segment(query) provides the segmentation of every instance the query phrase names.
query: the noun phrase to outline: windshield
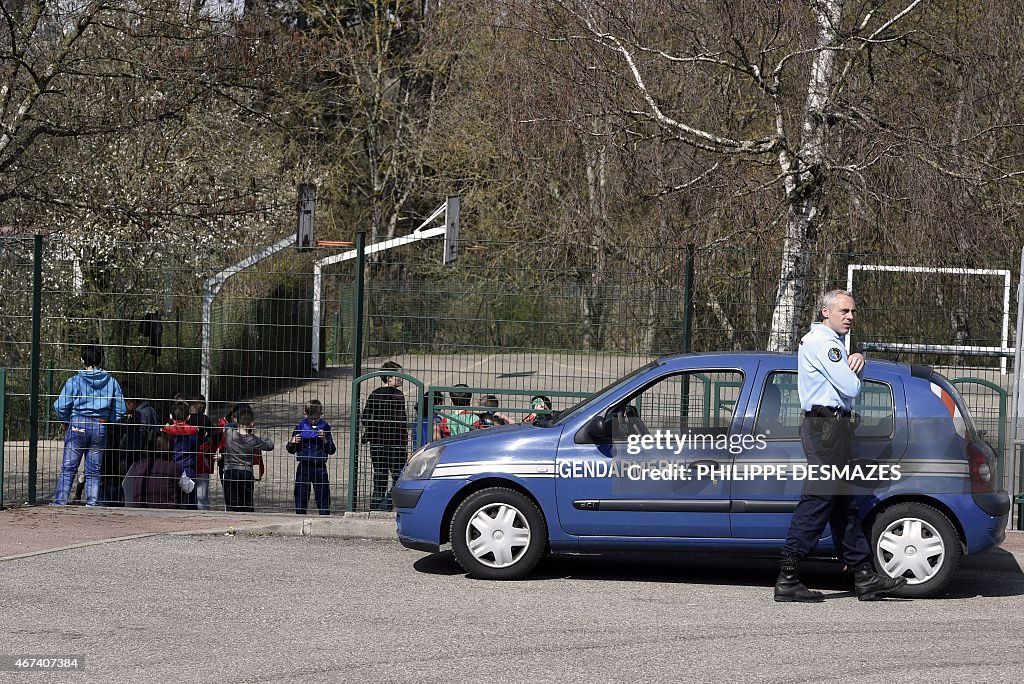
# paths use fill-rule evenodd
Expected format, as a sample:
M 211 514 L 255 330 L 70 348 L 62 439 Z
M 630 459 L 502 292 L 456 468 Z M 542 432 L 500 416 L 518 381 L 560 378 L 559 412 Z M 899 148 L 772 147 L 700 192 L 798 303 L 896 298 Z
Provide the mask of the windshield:
M 627 375 L 614 381 L 610 384 L 566 410 L 560 413 L 556 419 L 549 424 L 555 426 L 561 425 L 582 411 L 593 402 L 600 400 L 614 391 L 620 386 L 632 380 L 637 376 L 647 372 L 651 369 L 661 365 L 661 361 L 652 361 L 647 364 L 638 368 Z

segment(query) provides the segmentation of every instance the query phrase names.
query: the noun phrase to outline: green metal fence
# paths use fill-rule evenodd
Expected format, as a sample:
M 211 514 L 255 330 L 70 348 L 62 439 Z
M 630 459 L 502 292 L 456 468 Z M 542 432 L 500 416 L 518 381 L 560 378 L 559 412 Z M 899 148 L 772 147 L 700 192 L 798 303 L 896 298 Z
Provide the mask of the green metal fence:
M 5 295 L 0 305 L 7 326 L 0 334 L 0 365 L 7 368 L 6 470 L 0 495 L 6 503 L 45 503 L 53 495 L 60 462 L 62 430 L 50 407 L 66 381 L 78 368 L 79 345 L 96 341 L 107 349 L 107 366 L 132 396 L 152 402 L 163 419 L 175 394 L 195 395 L 203 385 L 203 323 L 209 328 L 208 414 L 217 419 L 237 400 L 253 404 L 259 430 L 273 438 L 278 448 L 265 455 L 268 476 L 256 487 L 257 510 L 292 510 L 295 461 L 283 448 L 309 399 L 319 398 L 338 438 L 339 455 L 328 460 L 335 509 L 364 509 L 372 470 L 368 455 L 350 442 L 359 417 L 351 382 L 392 359 L 427 389 L 427 415 L 451 405 L 430 401 L 431 391 L 449 392 L 460 383 L 471 387 L 475 398 L 493 393 L 514 420 L 522 415 L 530 395 L 549 395 L 560 409 L 659 355 L 687 350 L 765 349 L 774 313 L 779 251 L 753 248 L 588 245 L 576 243 L 468 242 L 453 265 L 440 264 L 441 241 L 426 241 L 323 268 L 319 290 L 320 326 L 313 329 L 314 273 L 317 262 L 339 250 L 284 248 L 226 281 L 211 303 L 209 322 L 202 319 L 204 282 L 266 248 L 262 245 L 197 246 L 188 240 L 102 244 L 54 237 L 0 237 L 0 279 Z M 966 278 L 939 272 L 905 272 L 854 270 L 858 307 L 853 342 L 1003 345 L 1007 314 L 1017 307 L 1002 278 Z M 1005 398 L 1011 379 L 999 359 L 897 353 L 874 356 L 936 365 L 950 378 L 966 378 L 961 387 L 973 410 L 1005 452 Z M 824 252 L 812 255 L 808 302 L 796 314 L 801 330 L 810 322 L 815 294 L 847 283 L 851 265 L 901 265 L 896 255 Z M 725 405 L 729 397 L 712 394 L 703 406 Z M 222 491 L 215 480 L 211 505 L 223 505 Z M 975 265 L 947 260 L 923 265 L 942 266 Z M 984 265 L 1016 271 L 1016 264 Z M 418 414 L 409 396 L 408 416 Z
M 0 509 L 4 509 L 4 495 L 5 489 L 4 485 L 5 457 L 4 449 L 5 443 L 6 405 L 6 379 L 7 373 L 5 368 L 0 368 Z

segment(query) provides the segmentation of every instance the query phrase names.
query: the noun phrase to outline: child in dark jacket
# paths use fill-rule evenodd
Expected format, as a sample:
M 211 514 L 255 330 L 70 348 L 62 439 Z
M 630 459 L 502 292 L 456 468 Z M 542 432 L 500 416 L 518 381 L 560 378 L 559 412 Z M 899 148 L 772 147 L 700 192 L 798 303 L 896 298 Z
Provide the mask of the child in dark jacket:
M 198 448 L 198 427 L 188 424 L 189 412 L 189 403 L 179 400 L 172 404 L 170 416 L 171 423 L 164 426 L 161 432 L 172 437 L 174 441 L 174 462 L 180 466 L 188 479 L 194 482 L 196 478 L 196 464 Z M 197 509 L 197 492 L 193 487 L 186 497 L 184 508 Z
M 173 437 L 166 433 L 156 432 L 149 445 L 148 454 L 144 455 L 130 467 L 124 481 L 125 506 L 129 507 L 144 508 L 179 508 L 187 506 L 188 492 L 195 486 L 185 477 L 181 466 L 173 461 Z
M 226 511 L 254 512 L 254 482 L 253 467 L 255 455 L 260 452 L 273 450 L 274 444 L 272 440 L 259 437 L 253 433 L 254 418 L 252 408 L 247 404 L 239 404 L 235 417 L 237 424 L 229 424 L 224 427 L 225 448 L 222 456 L 224 464 L 223 480 Z
M 126 398 L 127 412 L 123 420 L 125 427 L 120 441 L 119 446 L 129 466 L 146 457 L 150 441 L 159 430 L 161 422 L 155 408 L 146 399 Z
M 315 499 L 320 515 L 330 515 L 330 495 L 327 462 L 328 457 L 336 452 L 336 447 L 329 424 L 322 418 L 323 408 L 320 400 L 314 399 L 306 404 L 304 411 L 305 417 L 296 427 L 286 447 L 288 452 L 296 455 L 297 463 L 294 492 L 296 514 L 306 515 L 311 484 L 314 491 Z

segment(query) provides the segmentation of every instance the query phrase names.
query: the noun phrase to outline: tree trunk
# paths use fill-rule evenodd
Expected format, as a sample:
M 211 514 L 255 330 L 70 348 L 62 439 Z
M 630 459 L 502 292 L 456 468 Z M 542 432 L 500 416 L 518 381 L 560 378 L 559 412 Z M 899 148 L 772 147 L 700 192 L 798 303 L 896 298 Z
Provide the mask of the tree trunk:
M 790 204 L 776 297 L 768 346 L 768 351 L 791 351 L 795 348 L 800 329 L 801 314 L 807 301 L 807 280 L 810 270 L 811 250 L 814 239 L 814 223 L 817 213 L 817 197 Z
M 594 227 L 593 246 L 595 252 L 592 271 L 588 279 L 587 290 L 581 298 L 581 310 L 584 326 L 582 345 L 584 350 L 589 351 L 600 348 L 601 343 L 600 328 L 603 312 L 602 291 L 606 278 L 608 263 L 607 214 L 606 191 L 606 148 L 602 145 L 593 158 L 587 161 L 587 185 L 591 219 Z
M 821 166 L 826 157 L 828 125 L 825 112 L 835 79 L 835 57 L 839 39 L 837 29 L 840 24 L 844 0 L 817 0 L 811 3 L 818 27 L 816 50 L 812 63 L 805 112 L 802 124 L 800 150 L 794 159 L 785 153 L 780 154 L 780 164 L 785 175 L 786 200 L 788 205 L 786 229 L 768 347 L 769 351 L 791 351 L 795 348 L 799 333 L 801 315 L 807 300 L 812 248 L 815 240 L 822 192 L 823 179 Z

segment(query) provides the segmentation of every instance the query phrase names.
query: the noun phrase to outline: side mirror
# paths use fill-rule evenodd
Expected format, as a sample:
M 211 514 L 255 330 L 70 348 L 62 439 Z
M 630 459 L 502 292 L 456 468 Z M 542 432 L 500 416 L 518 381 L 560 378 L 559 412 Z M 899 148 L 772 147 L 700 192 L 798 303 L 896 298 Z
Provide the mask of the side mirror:
M 601 415 L 596 415 L 589 421 L 588 428 L 588 433 L 595 443 L 600 443 L 609 441 L 611 437 L 611 422 Z

